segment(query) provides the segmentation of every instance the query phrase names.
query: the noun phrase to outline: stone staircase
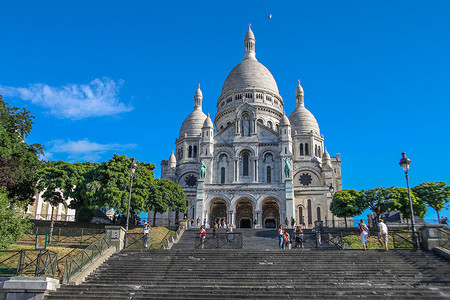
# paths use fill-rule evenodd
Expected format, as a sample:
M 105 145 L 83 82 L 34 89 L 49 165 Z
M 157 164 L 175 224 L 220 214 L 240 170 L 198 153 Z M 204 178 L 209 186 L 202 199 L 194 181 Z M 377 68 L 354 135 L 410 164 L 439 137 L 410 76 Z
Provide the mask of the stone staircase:
M 199 230 L 188 230 L 178 245 L 170 250 L 124 250 L 114 255 L 104 263 L 81 285 L 64 285 L 56 292 L 48 296 L 47 299 L 230 299 L 310 299 L 314 298 L 327 299 L 331 298 L 342 299 L 364 298 L 369 299 L 450 299 L 450 263 L 424 251 L 404 250 L 340 250 L 315 248 L 283 250 L 277 249 L 276 235 L 272 237 L 270 231 L 249 231 L 243 233 L 245 242 L 254 241 L 250 243 L 244 243 L 244 249 L 234 250 L 194 250 L 192 239 Z M 271 248 L 250 249 L 255 245 L 263 245 L 265 240 Z

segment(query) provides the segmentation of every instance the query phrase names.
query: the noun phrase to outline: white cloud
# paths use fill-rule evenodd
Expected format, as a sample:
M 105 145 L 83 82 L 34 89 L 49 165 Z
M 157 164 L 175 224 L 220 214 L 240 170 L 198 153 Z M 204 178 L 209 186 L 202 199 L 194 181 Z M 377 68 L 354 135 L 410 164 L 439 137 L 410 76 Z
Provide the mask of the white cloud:
M 101 79 L 94 79 L 88 84 L 70 84 L 60 87 L 53 87 L 39 83 L 30 85 L 26 88 L 18 87 L 0 86 L 5 96 L 17 97 L 26 100 L 30 101 L 34 104 L 47 108 L 52 114 L 59 118 L 66 118 L 74 120 L 91 117 L 108 116 L 131 111 L 133 107 L 120 102 L 117 93 L 124 81 L 116 82 L 109 78 L 105 77 Z
M 101 153 L 102 154 L 109 151 L 114 152 L 137 148 L 137 144 L 119 144 L 115 143 L 107 144 L 102 144 L 94 142 L 90 142 L 87 138 L 83 140 L 76 141 L 68 140 L 55 140 L 48 143 L 49 149 L 45 154 L 48 159 L 53 157 L 55 153 L 67 153 L 69 158 L 78 160 L 93 161 L 98 161 L 102 157 Z

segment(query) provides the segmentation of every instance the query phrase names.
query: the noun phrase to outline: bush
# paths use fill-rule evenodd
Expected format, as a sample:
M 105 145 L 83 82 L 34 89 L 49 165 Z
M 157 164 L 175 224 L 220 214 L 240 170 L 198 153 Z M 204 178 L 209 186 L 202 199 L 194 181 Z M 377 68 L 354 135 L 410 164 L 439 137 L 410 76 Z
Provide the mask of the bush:
M 25 234 L 29 232 L 32 227 L 32 224 L 26 215 L 21 212 L 20 209 L 16 208 L 10 201 L 7 196 L 5 189 L 0 190 L 0 249 L 6 249 L 13 243 L 19 239 Z

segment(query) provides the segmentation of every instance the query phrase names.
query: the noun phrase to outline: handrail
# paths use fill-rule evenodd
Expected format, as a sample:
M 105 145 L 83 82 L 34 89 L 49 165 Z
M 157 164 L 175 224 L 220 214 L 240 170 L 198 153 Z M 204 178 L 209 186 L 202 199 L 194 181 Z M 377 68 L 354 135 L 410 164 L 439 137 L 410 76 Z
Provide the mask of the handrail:
M 38 276 L 43 276 L 54 277 L 57 269 L 57 253 L 49 250 L 23 249 L 22 250 L 12 251 L 0 251 L 0 253 L 14 253 L 0 262 L 0 276 L 15 276 L 19 275 Z M 18 267 L 13 267 L 14 264 Z
M 414 248 L 414 244 L 413 241 L 408 239 L 401 235 L 397 232 L 391 232 L 392 236 L 393 244 L 394 248 Z M 398 239 L 400 239 L 400 243 L 399 243 Z M 406 247 L 405 245 L 406 242 Z
M 68 283 L 71 277 L 72 277 L 78 272 L 86 265 L 91 262 L 100 255 L 111 246 L 111 238 L 109 234 L 105 234 L 81 252 L 74 256 L 70 258 L 66 259 L 65 269 L 64 272 L 63 283 Z
M 450 250 L 450 233 L 443 229 L 439 228 L 437 228 L 437 230 L 440 236 L 439 237 L 439 246 L 440 246 L 449 250 Z

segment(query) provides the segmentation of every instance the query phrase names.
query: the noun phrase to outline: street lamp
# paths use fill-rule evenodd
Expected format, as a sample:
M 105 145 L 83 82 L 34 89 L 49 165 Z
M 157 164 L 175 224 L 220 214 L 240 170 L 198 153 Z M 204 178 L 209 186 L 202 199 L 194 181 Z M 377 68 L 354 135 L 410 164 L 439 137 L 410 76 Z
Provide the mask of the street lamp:
M 330 184 L 329 189 L 330 192 L 332 196 L 332 200 L 333 200 L 334 192 L 334 186 L 333 188 L 332 184 Z M 332 214 L 332 220 L 333 228 L 335 228 L 335 220 L 333 212 Z
M 124 244 L 124 248 L 127 248 L 128 238 L 129 221 L 130 209 L 131 198 L 132 186 L 133 180 L 136 169 L 137 171 L 138 166 L 137 166 L 135 158 L 131 158 L 131 162 L 128 167 L 130 171 L 130 184 L 129 195 L 127 211 L 126 228 Z
M 411 161 L 410 159 L 406 157 L 406 153 L 402 151 L 402 157 L 399 164 L 401 165 L 405 173 L 405 174 L 407 185 L 409 200 L 411 216 L 412 236 L 413 245 L 416 250 L 418 247 L 417 236 L 415 230 L 414 213 L 413 208 L 413 204 L 412 202 L 410 189 L 409 182 L 409 178 L 408 174 L 410 163 L 411 165 Z

